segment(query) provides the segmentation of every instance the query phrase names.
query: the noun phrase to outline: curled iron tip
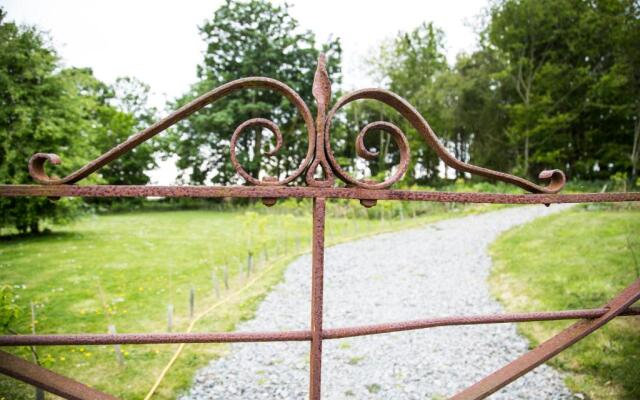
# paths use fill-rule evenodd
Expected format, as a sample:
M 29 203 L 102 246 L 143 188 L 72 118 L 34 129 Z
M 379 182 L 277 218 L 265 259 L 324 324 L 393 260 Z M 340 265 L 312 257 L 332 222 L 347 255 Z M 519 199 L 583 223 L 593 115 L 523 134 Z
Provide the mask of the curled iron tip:
M 59 156 L 53 153 L 36 153 L 30 158 L 28 166 L 30 175 L 38 182 L 44 184 L 53 184 L 60 183 L 60 179 L 49 177 L 45 171 L 45 167 L 44 166 L 46 162 L 56 165 L 60 165 L 62 161 Z
M 549 184 L 540 191 L 546 193 L 553 194 L 557 193 L 563 189 L 566 183 L 566 177 L 562 170 L 555 169 L 553 170 L 543 170 L 537 177 L 542 180 L 549 181 Z

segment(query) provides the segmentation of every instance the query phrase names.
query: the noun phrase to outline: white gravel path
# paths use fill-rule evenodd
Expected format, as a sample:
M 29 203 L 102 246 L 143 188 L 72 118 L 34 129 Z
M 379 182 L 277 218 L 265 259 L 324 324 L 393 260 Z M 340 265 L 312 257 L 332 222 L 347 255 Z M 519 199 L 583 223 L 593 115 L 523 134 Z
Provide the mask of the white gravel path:
M 503 308 L 491 297 L 486 280 L 492 263 L 486 249 L 499 234 L 512 227 L 566 208 L 554 205 L 548 208 L 541 206 L 509 208 L 489 213 L 447 220 L 420 228 L 378 236 L 328 248 L 325 263 L 325 328 L 330 328 L 460 314 L 500 313 Z M 413 399 L 446 398 L 524 353 L 528 348 L 527 342 L 517 334 L 514 324 L 445 327 L 364 337 L 324 341 L 322 391 L 324 399 Z M 198 372 L 193 385 L 183 400 L 227 399 L 306 399 L 308 380 L 308 342 L 288 343 L 243 343 L 231 345 L 228 355 L 212 362 Z M 276 286 L 259 307 L 255 318 L 238 326 L 238 331 L 308 329 L 310 305 L 310 256 L 302 256 L 288 267 L 283 282 Z M 491 399 L 562 399 L 573 398 L 556 370 L 544 365 L 495 394 Z

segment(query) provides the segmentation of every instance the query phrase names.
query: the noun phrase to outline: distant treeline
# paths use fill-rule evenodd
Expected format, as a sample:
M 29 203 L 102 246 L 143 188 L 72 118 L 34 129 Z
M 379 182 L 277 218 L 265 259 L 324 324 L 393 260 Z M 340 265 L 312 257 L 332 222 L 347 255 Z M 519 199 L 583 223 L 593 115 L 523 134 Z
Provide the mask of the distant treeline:
M 454 65 L 447 63 L 444 53 L 446 38 L 435 22 L 427 22 L 387 40 L 363 64 L 380 85 L 407 99 L 426 119 L 451 152 L 460 160 L 533 179 L 543 169 L 560 168 L 573 180 L 616 180 L 637 186 L 640 143 L 640 4 L 633 0 L 510 0 L 492 2 L 479 25 L 476 51 L 459 55 Z M 33 183 L 25 167 L 30 156 L 37 152 L 58 153 L 65 162 L 49 171 L 60 176 L 79 167 L 156 120 L 160 114 L 148 106 L 149 87 L 134 78 L 123 78 L 111 85 L 98 81 L 89 69 L 63 68 L 48 38 L 35 28 L 15 25 L 0 8 L 0 182 L 5 183 Z M 256 130 L 242 135 L 238 145 L 239 158 L 245 169 L 255 177 L 288 175 L 299 166 L 307 151 L 307 134 L 296 108 L 279 94 L 270 91 L 249 89 L 229 96 L 204 109 L 90 177 L 89 183 L 142 184 L 150 182 L 145 172 L 155 167 L 158 157 L 176 155 L 181 184 L 228 184 L 241 182 L 229 160 L 229 140 L 236 127 L 249 118 L 264 117 L 278 124 L 286 142 L 274 158 L 263 154 L 273 148 L 272 136 Z M 199 28 L 207 46 L 202 63 L 196 67 L 198 82 L 166 108 L 173 109 L 222 84 L 241 77 L 266 76 L 280 80 L 298 92 L 313 110 L 311 90 L 318 53 L 325 52 L 336 101 L 341 77 L 341 50 L 339 38 L 319 44 L 313 32 L 300 27 L 287 8 L 263 0 L 227 1 Z M 381 154 L 374 161 L 356 158 L 355 136 L 367 123 L 382 119 L 394 122 L 408 135 L 411 149 L 411 168 L 403 183 L 438 186 L 466 176 L 446 168 L 406 121 L 387 107 L 369 100 L 352 103 L 332 123 L 331 144 L 338 161 L 354 175 L 379 178 L 390 172 L 399 159 L 398 149 L 388 134 L 368 135 L 364 144 Z M 43 199 L 0 199 L 0 228 L 12 226 L 21 231 L 37 232 L 41 219 L 64 220 L 88 203 L 63 199 L 55 204 Z

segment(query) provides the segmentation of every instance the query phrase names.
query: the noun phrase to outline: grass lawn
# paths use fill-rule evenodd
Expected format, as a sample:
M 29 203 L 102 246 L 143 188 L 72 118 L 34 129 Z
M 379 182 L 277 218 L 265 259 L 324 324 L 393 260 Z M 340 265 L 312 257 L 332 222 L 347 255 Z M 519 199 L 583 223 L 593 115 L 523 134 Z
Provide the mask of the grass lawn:
M 599 307 L 640 276 L 640 209 L 622 205 L 611 208 L 580 206 L 560 214 L 537 220 L 524 226 L 516 228 L 503 235 L 492 247 L 494 263 L 491 280 L 494 295 L 511 311 L 554 310 Z M 611 322 L 553 359 L 550 364 L 568 373 L 566 381 L 570 389 L 593 399 L 640 399 L 640 317 L 622 317 Z M 535 346 L 573 322 L 541 322 L 520 324 L 519 329 Z
M 192 287 L 195 292 L 195 314 L 199 315 L 221 300 L 226 301 L 205 314 L 194 326 L 193 331 L 231 331 L 239 321 L 251 318 L 256 307 L 271 287 L 281 279 L 284 268 L 296 255 L 309 251 L 311 227 L 310 202 L 305 201 L 293 208 L 299 215 L 291 215 L 291 204 L 279 204 L 260 213 L 241 211 L 170 211 L 130 213 L 87 217 L 65 227 L 56 227 L 54 232 L 35 237 L 13 237 L 0 240 L 0 284 L 12 285 L 23 312 L 13 329 L 25 334 L 31 331 L 29 304 L 35 302 L 37 333 L 105 333 L 112 323 L 119 333 L 148 332 L 167 332 L 167 305 L 174 305 L 173 331 L 185 331 L 190 323 L 189 294 Z M 87 346 L 39 347 L 38 352 L 42 365 L 125 399 L 140 399 L 144 397 L 176 350 L 177 345 L 122 346 L 124 365 L 118 365 L 112 346 Z M 358 205 L 336 209 L 331 203 L 327 225 L 327 245 L 353 238 L 425 223 L 453 215 L 474 212 L 487 206 L 466 207 L 457 213 L 447 213 L 447 205 L 426 204 L 416 218 L 409 212 L 404 219 L 367 218 L 368 211 Z M 190 344 L 184 350 L 161 383 L 153 398 L 174 398 L 190 385 L 195 370 L 225 351 L 226 345 L 210 344 L 206 345 Z M 33 399 L 33 389 L 0 375 L 0 399 Z M 248 277 L 246 269 L 249 248 L 253 250 L 253 271 Z M 30 360 L 31 356 L 26 348 L 11 348 L 12 352 Z M 228 270 L 229 290 L 224 287 L 224 265 Z M 349 214 L 348 210 L 358 210 L 358 215 Z M 220 286 L 220 298 L 216 294 L 216 286 Z M 382 202 L 376 207 L 391 207 Z

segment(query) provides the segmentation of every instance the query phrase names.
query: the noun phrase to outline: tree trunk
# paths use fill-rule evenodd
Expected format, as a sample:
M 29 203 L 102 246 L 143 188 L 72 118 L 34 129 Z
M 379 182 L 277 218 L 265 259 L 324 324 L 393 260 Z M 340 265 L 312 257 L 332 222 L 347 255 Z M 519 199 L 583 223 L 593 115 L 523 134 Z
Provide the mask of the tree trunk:
M 529 172 L 529 150 L 530 152 L 529 145 L 529 138 L 528 133 L 525 137 L 524 147 L 523 152 L 524 157 L 523 176 L 527 176 Z
M 640 158 L 640 116 L 639 114 L 636 120 L 634 128 L 634 137 L 632 150 L 630 158 L 631 158 L 632 173 L 631 174 L 631 184 L 635 185 L 636 180 L 638 177 L 638 162 Z
M 38 234 L 40 233 L 39 226 L 39 222 L 37 221 L 33 222 L 31 222 L 29 226 L 30 226 L 30 232 L 33 234 Z
M 258 128 L 256 132 L 255 142 L 254 147 L 254 169 L 255 167 L 254 176 L 256 179 L 260 179 L 261 160 L 262 156 L 261 150 L 262 144 L 262 128 Z

